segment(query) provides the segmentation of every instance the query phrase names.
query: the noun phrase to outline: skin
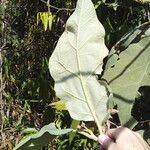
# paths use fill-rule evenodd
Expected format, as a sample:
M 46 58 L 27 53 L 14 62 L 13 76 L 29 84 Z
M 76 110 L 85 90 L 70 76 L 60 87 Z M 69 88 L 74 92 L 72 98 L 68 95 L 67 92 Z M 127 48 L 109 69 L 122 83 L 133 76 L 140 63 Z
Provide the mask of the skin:
M 122 127 L 118 127 L 120 128 L 111 129 L 107 131 L 106 135 L 100 135 L 98 139 L 100 144 L 101 144 L 103 150 L 150 150 L 150 147 L 148 145 L 142 138 L 139 134 L 132 131 L 127 128 Z

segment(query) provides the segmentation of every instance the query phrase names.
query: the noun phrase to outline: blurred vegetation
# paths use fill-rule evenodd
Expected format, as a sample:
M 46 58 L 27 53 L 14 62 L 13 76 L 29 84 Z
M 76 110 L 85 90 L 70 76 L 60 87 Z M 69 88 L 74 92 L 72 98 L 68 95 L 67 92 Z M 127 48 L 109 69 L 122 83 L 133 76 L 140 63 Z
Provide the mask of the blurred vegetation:
M 70 127 L 72 121 L 69 115 L 66 111 L 61 111 L 55 110 L 48 105 L 51 103 L 57 101 L 57 99 L 53 90 L 53 81 L 49 74 L 48 65 L 48 61 L 56 45 L 58 39 L 64 30 L 67 18 L 71 15 L 76 5 L 76 0 L 50 0 L 49 5 L 51 7 L 47 7 L 47 2 L 42 0 L 1 0 L 0 13 L 0 51 L 2 66 L 1 65 L 2 70 L 1 88 L 0 95 L 1 93 L 0 107 L 1 111 L 0 116 L 0 127 L 1 131 L 0 142 L 0 150 L 11 150 L 14 146 L 23 136 L 31 134 L 33 133 L 23 132 L 25 128 L 33 128 L 40 129 L 42 126 L 51 122 L 57 122 L 63 127 Z M 132 29 L 141 24 L 148 21 L 150 16 L 149 17 L 150 4 L 131 0 L 93 0 L 97 13 L 99 19 L 104 26 L 106 33 L 106 44 L 109 49 L 125 34 Z M 72 140 L 68 140 L 65 135 L 55 139 L 55 140 L 50 143 L 49 148 L 47 147 L 44 149 L 59 149 L 57 150 L 70 149 L 98 149 L 98 145 L 90 140 L 80 135 L 74 135 Z M 43 12 L 50 13 L 51 19 L 49 23 L 53 25 L 49 28 L 42 20 L 42 17 L 38 19 L 36 15 Z

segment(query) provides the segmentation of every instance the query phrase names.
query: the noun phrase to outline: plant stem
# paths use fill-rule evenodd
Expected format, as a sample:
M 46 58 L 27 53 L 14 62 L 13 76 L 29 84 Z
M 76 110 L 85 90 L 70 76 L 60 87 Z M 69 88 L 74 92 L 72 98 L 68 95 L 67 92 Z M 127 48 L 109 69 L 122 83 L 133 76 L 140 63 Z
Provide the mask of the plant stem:
M 85 98 L 90 111 L 93 117 L 95 122 L 96 122 L 96 123 L 100 134 L 104 133 L 102 132 L 102 128 L 98 119 L 96 112 L 95 113 L 95 109 L 93 105 L 93 104 L 90 99 L 89 92 L 86 87 L 87 85 L 87 84 L 83 77 L 82 72 L 80 61 L 80 56 L 79 51 L 80 53 L 79 48 L 80 50 L 79 46 L 79 42 L 80 32 L 79 30 L 77 35 L 77 39 L 76 48 L 77 46 L 76 50 L 76 54 L 77 62 L 79 73 L 79 77 L 81 84 L 81 85 Z M 83 13 L 81 9 L 79 20 L 78 27 L 79 29 L 81 21 L 82 13 Z M 85 0 L 82 0 L 82 4 L 80 5 L 83 5 L 84 1 Z M 82 6 L 81 7 L 82 9 Z
M 49 4 L 45 1 L 43 0 L 39 0 L 44 3 L 49 7 L 50 7 L 59 11 L 63 10 L 68 11 L 74 11 L 76 9 L 63 8 L 59 8 Z
M 4 87 L 3 86 L 3 78 L 2 74 L 3 74 L 2 70 L 3 72 L 2 67 L 3 62 L 2 55 L 2 51 L 6 44 L 4 43 L 6 43 L 5 40 L 6 40 L 5 37 L 5 26 L 4 21 L 2 21 L 1 25 L 0 23 L 2 30 L 2 42 L 3 44 L 0 48 L 0 105 L 1 121 L 1 125 L 0 129 L 1 128 L 0 130 L 2 143 L 4 144 L 2 144 L 5 148 L 5 133 L 3 132 L 4 128 L 4 115 L 5 117 L 4 109 L 3 94 Z M 5 10 L 6 6 L 6 0 L 2 0 L 1 3 L 2 6 Z M 4 20 L 5 16 L 5 12 L 3 10 L 2 15 L 2 20 Z

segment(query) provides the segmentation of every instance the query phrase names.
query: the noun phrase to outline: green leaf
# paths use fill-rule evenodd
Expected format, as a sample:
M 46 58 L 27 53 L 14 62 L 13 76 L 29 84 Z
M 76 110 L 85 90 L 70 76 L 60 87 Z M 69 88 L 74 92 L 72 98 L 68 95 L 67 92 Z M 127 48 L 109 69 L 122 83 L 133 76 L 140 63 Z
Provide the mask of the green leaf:
M 107 109 L 106 104 L 108 99 L 106 90 L 104 85 L 102 85 L 97 81 L 96 74 L 101 74 L 102 70 L 103 60 L 107 55 L 108 51 L 104 43 L 104 39 L 105 33 L 104 29 L 102 25 L 98 20 L 96 14 L 95 9 L 91 1 L 92 0 L 78 0 L 77 5 L 75 11 L 68 20 L 66 24 L 66 28 L 65 31 L 60 38 L 56 47 L 56 48 L 51 57 L 49 63 L 50 72 L 55 81 L 55 87 L 56 95 L 61 99 L 66 101 L 66 105 L 72 118 L 76 120 L 93 121 L 95 120 L 99 128 L 103 120 L 107 114 Z
M 65 102 L 61 100 L 60 101 L 54 102 L 48 105 L 51 106 L 56 109 L 59 110 L 67 110 L 66 107 Z
M 49 18 L 49 13 L 47 12 L 43 12 L 39 15 L 41 15 L 41 19 L 44 27 L 45 32 L 47 29 L 49 20 L 48 16 Z
M 41 20 L 44 27 L 45 32 L 48 28 L 48 26 L 50 31 L 51 29 L 53 20 L 55 17 L 55 15 L 54 17 L 50 11 L 50 13 L 48 12 L 38 12 L 37 15 L 37 24 L 39 24 L 40 20 Z
M 73 129 L 77 129 L 78 125 L 79 127 L 80 121 L 74 120 L 73 120 L 72 119 L 71 128 Z M 75 137 L 76 136 L 76 132 L 70 132 L 69 135 L 69 144 L 71 144 L 71 143 Z
M 49 13 L 48 20 L 49 29 L 50 31 L 52 27 L 53 17 L 51 13 Z
M 24 129 L 22 132 L 22 134 L 26 134 L 35 133 L 39 132 L 34 128 L 26 128 L 28 129 Z
M 39 150 L 44 146 L 50 142 L 54 137 L 54 135 L 60 135 L 65 134 L 72 131 L 72 129 L 60 129 L 56 128 L 54 123 L 50 123 L 50 124 L 45 126 L 37 133 L 29 137 L 22 140 L 21 141 L 19 144 L 18 143 L 14 149 L 15 150 Z
M 108 57 L 109 58 L 106 65 L 106 69 L 110 68 L 111 67 L 115 64 L 119 57 L 118 58 L 118 53 L 119 55 L 122 51 L 126 50 L 127 47 L 133 42 L 134 42 L 134 40 L 141 36 L 145 30 L 145 36 L 148 36 L 150 33 L 149 34 L 150 30 L 149 28 L 148 30 L 149 26 L 149 23 L 146 23 L 142 25 L 141 26 L 136 28 L 128 33 L 120 39 L 117 43 L 111 50 Z
M 106 73 L 105 71 L 103 78 L 107 80 L 111 89 L 113 93 L 113 101 L 118 105 L 119 115 L 122 125 L 128 126 L 129 127 L 133 127 L 134 123 L 136 122 L 132 116 L 131 115 L 131 111 L 135 98 L 140 87 L 145 85 L 149 86 L 150 84 L 150 38 L 149 29 L 150 23 L 147 23 L 137 28 L 136 28 L 134 32 L 130 33 L 121 39 L 121 41 L 112 49 L 111 54 L 108 61 Z M 142 31 L 138 34 L 135 33 L 138 33 L 135 31 Z

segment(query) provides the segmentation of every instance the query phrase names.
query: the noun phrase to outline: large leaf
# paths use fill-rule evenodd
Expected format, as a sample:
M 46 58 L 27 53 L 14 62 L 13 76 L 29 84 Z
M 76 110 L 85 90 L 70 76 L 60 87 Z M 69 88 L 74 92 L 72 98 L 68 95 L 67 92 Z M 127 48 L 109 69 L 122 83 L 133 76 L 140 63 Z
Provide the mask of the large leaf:
M 104 85 L 100 85 L 96 78 L 96 74 L 101 74 L 102 70 L 103 61 L 104 57 L 108 55 L 108 51 L 104 43 L 104 39 L 105 33 L 104 29 L 100 22 L 98 21 L 94 7 L 91 0 L 78 0 L 77 5 L 75 11 L 68 20 L 66 24 L 66 28 L 64 32 L 60 38 L 56 47 L 50 59 L 49 64 L 50 72 L 55 81 L 55 87 L 56 95 L 61 99 L 66 101 L 67 108 L 72 118 L 78 120 L 91 121 L 95 120 L 98 126 L 102 123 L 102 119 L 103 120 L 107 113 L 106 102 L 107 104 L 107 93 Z
M 119 115 L 122 124 L 131 127 L 134 125 L 135 121 L 133 117 L 131 115 L 131 110 L 136 96 L 139 88 L 144 85 L 149 86 L 150 84 L 150 31 L 150 23 L 147 23 L 137 28 L 121 39 L 121 40 L 112 50 L 107 65 L 107 69 L 103 77 L 104 78 L 108 81 L 110 87 L 113 93 L 113 98 L 114 102 L 118 105 Z
M 50 123 L 50 124 L 45 126 L 37 133 L 29 137 L 22 140 L 21 141 L 14 149 L 15 150 L 41 150 L 41 148 L 50 142 L 54 137 L 54 135 L 60 135 L 65 134 L 72 131 L 72 129 L 58 129 L 56 128 L 54 123 Z

